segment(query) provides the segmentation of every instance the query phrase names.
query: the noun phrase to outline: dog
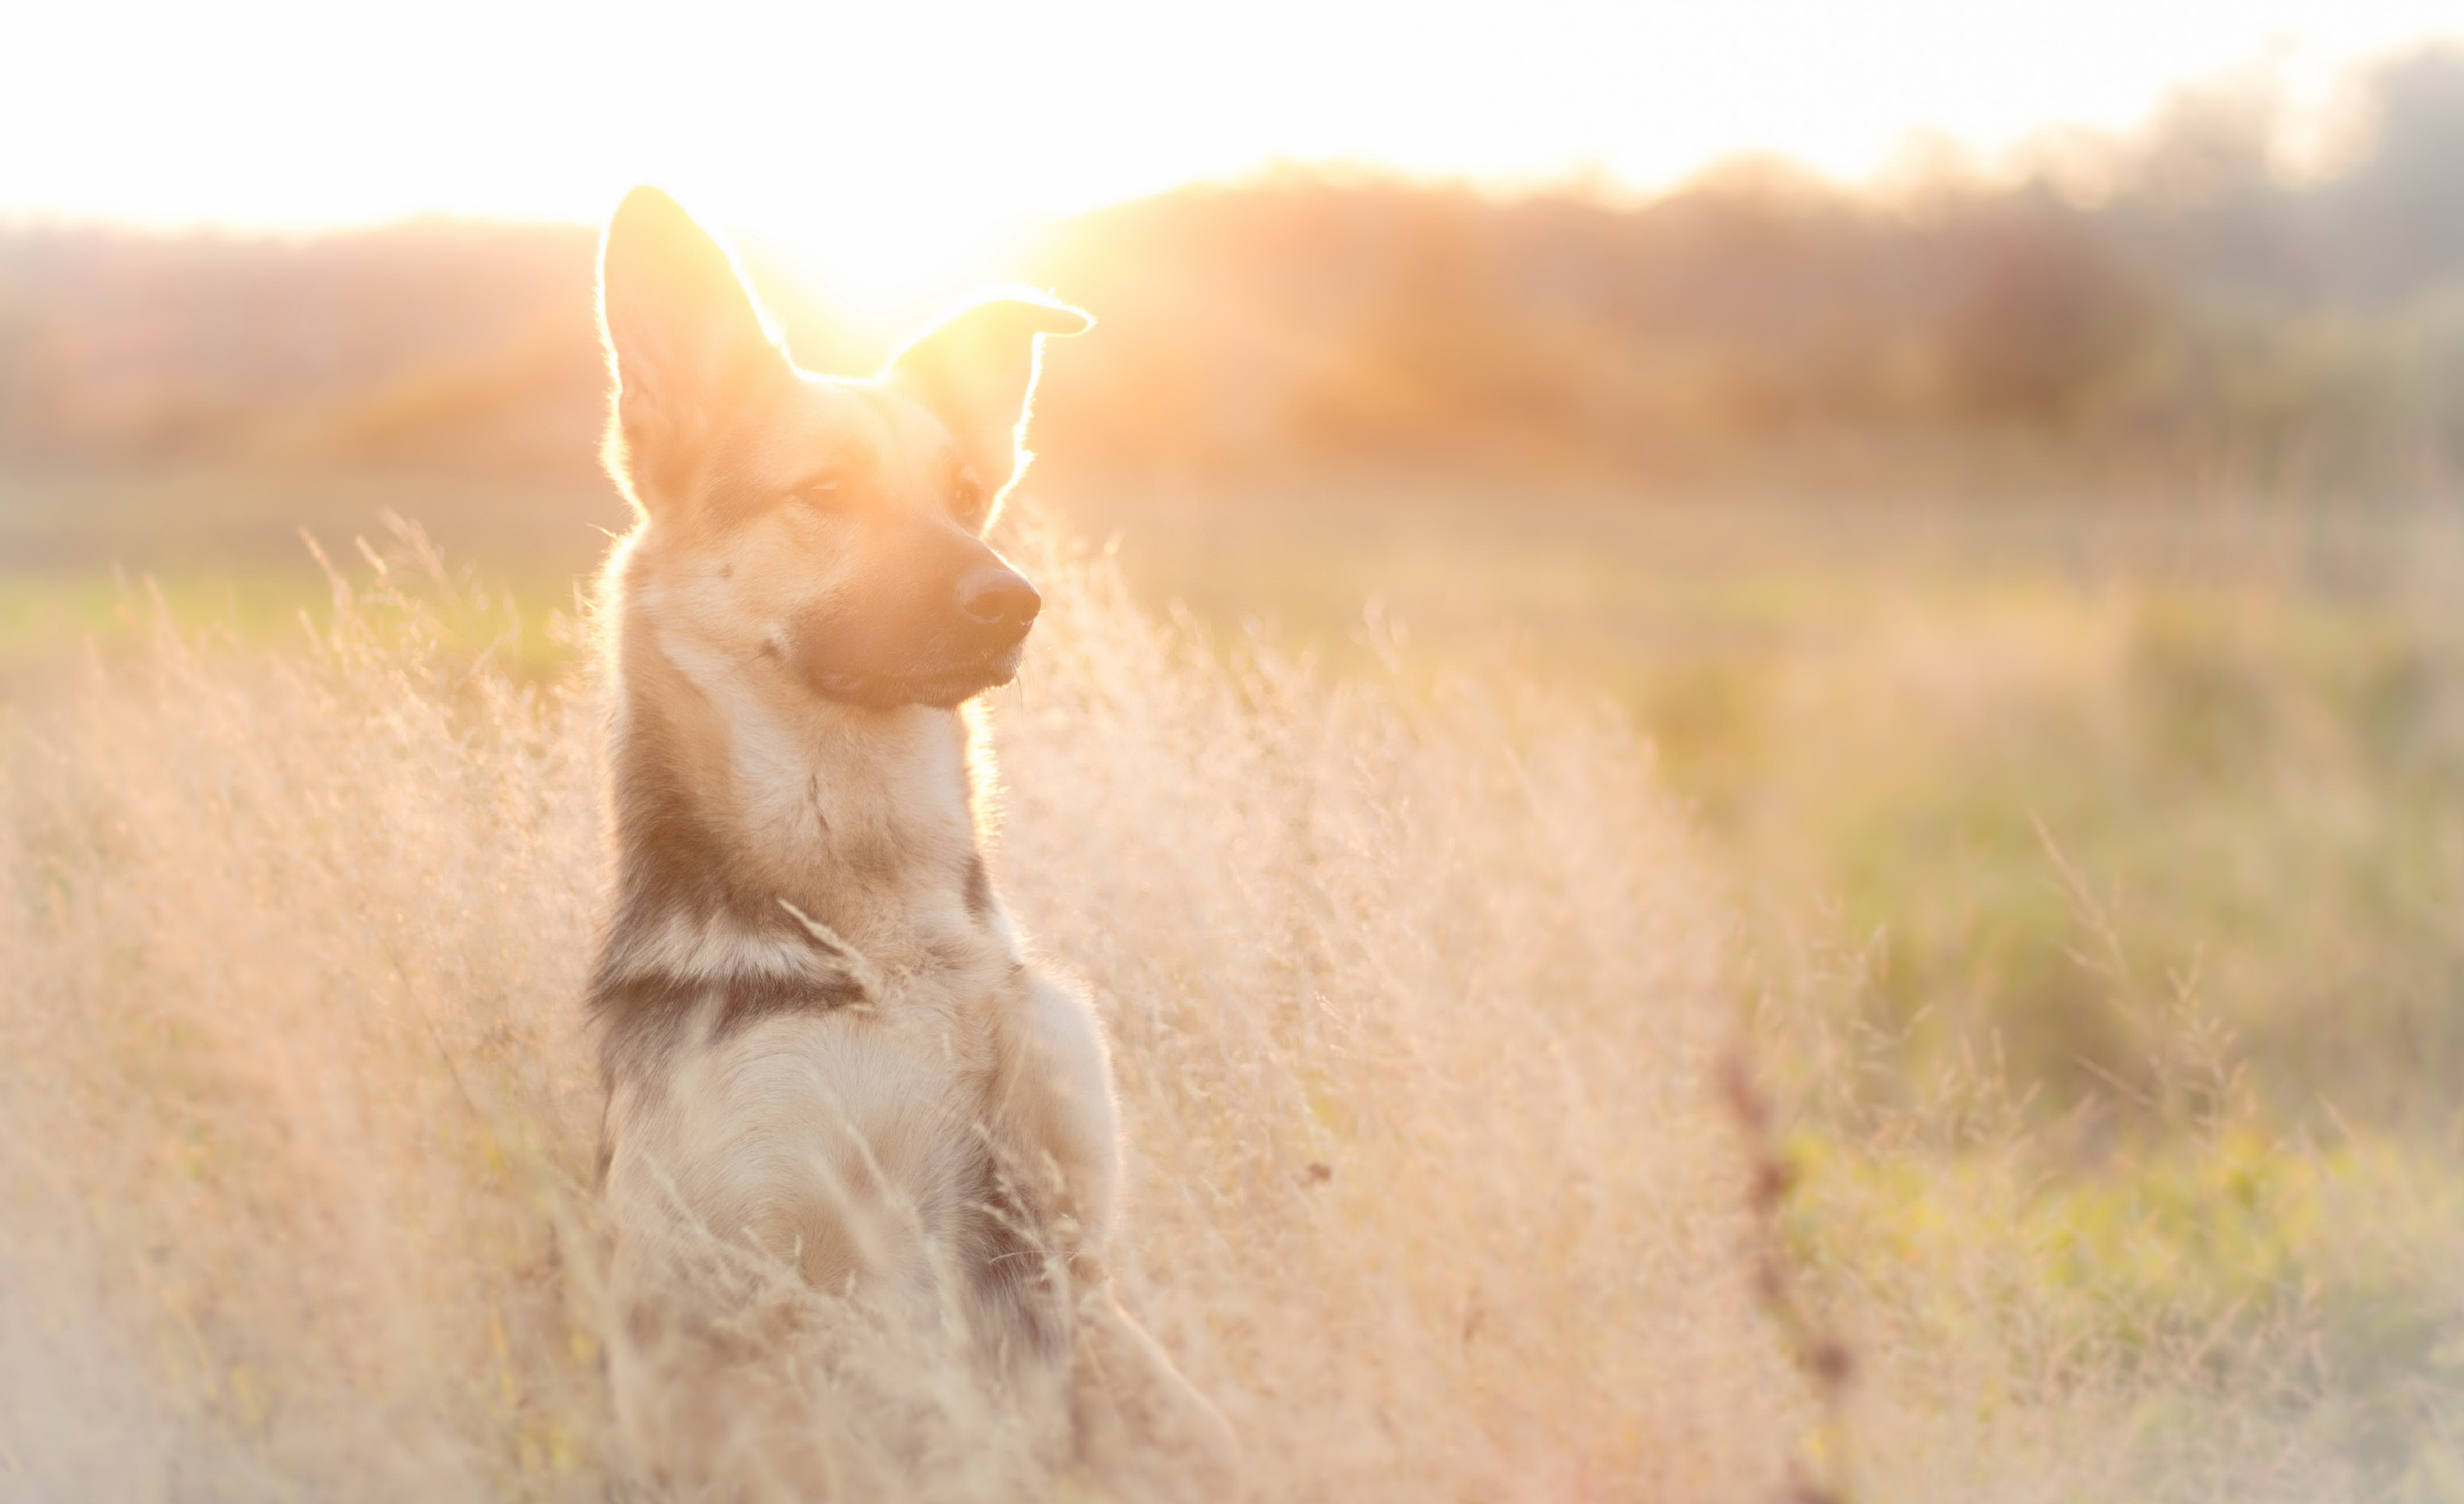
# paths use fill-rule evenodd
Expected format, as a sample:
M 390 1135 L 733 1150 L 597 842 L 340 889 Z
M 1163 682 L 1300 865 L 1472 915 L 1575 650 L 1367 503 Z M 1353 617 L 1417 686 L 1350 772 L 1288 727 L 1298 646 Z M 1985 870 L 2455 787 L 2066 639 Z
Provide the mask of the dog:
M 607 562 L 599 611 L 611 706 L 606 788 L 616 873 L 589 992 L 605 1092 L 599 1175 L 610 1241 L 608 1372 L 619 1427 L 655 1488 L 693 1498 L 819 1497 L 866 1488 L 789 1394 L 828 1365 L 792 1356 L 817 1327 L 860 1315 L 875 1354 L 957 1353 L 994 1402 L 979 1427 L 1031 1439 L 1057 1467 L 1103 1470 L 1188 1446 L 1223 1459 L 1229 1433 L 1113 1297 L 1110 1269 L 1121 1149 L 1106 1037 L 1087 1001 L 1030 967 L 983 857 L 979 813 L 993 778 L 977 695 L 1012 680 L 1042 603 L 1035 587 L 982 539 L 1030 457 L 1021 444 L 1045 339 L 1089 328 L 1088 315 L 1040 294 L 982 298 L 913 340 L 869 380 L 814 375 L 792 365 L 727 249 L 663 191 L 643 187 L 622 200 L 601 242 L 599 313 L 613 385 L 604 458 L 637 518 Z

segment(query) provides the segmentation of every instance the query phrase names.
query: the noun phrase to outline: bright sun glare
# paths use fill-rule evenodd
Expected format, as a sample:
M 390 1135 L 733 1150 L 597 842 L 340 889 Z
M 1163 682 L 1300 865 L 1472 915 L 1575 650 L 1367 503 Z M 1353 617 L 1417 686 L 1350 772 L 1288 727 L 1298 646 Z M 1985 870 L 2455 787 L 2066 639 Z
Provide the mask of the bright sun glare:
M 1778 152 L 1842 178 L 1881 170 L 1918 131 L 1941 132 L 1987 157 L 2056 122 L 2127 128 L 2182 79 L 2258 67 L 2313 95 L 2350 58 L 2464 29 L 2455 0 L 2087 0 L 2064 6 L 1885 0 L 1848 8 L 1816 0 L 1745 0 L 1724 7 L 1538 0 L 1525 6 L 1272 1 L 1234 8 L 1067 0 L 1041 6 L 783 5 L 734 0 L 689 8 L 446 0 L 421 8 L 247 0 L 212 7 L 107 3 L 18 9 L 0 57 L 0 215 L 306 229 L 432 212 L 593 221 L 635 180 L 666 183 L 717 221 L 791 245 L 849 302 L 883 309 L 944 296 L 1038 219 L 1290 158 L 1510 183 L 1585 175 L 1648 189 L 1737 152 Z

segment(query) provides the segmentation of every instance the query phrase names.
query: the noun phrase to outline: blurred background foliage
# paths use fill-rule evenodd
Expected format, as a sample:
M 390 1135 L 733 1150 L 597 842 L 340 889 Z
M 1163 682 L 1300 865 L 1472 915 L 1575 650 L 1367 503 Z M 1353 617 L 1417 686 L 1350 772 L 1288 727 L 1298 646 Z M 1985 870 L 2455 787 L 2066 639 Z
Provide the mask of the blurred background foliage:
M 1056 349 L 1045 450 L 1069 471 L 1268 475 L 1299 464 L 1476 465 L 1509 476 L 1596 476 L 1686 486 L 1776 483 L 2007 491 L 2170 487 L 2189 476 L 2274 490 L 2415 487 L 2453 465 L 2464 436 L 2464 53 L 2429 49 L 2356 79 L 2342 140 L 2312 144 L 2296 173 L 2293 115 L 2259 80 L 2185 91 L 2134 140 L 2047 139 L 2022 178 L 1981 178 L 1947 155 L 1869 188 L 1837 188 L 1776 162 L 1739 161 L 1647 202 L 1580 184 L 1509 198 L 1402 180 L 1286 172 L 1229 187 L 1195 187 L 1062 222 L 1016 249 L 1003 272 L 1098 305 L 1105 337 Z M 111 230 L 16 229 L 0 237 L 0 447 L 20 458 L 228 456 L 408 461 L 565 475 L 586 473 L 602 382 L 590 323 L 587 231 L 432 222 L 307 239 L 156 238 Z M 882 348 L 799 281 L 781 254 L 746 247 L 807 365 L 870 366 Z

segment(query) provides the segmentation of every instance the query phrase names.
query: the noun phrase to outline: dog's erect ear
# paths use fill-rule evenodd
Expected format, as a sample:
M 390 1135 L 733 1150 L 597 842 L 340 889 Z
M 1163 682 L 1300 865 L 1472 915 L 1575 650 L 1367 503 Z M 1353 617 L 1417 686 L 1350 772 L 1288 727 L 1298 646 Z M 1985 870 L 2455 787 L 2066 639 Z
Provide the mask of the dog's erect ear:
M 666 480 L 690 467 L 726 409 L 766 379 L 791 369 L 764 323 L 730 253 L 667 193 L 643 186 L 626 195 L 607 226 L 601 249 L 599 285 L 601 325 L 616 387 L 609 460 L 647 507 L 665 498 Z
M 1023 434 L 1045 336 L 1081 334 L 1094 322 L 1087 314 L 1041 294 L 1020 290 L 985 298 L 955 313 L 891 357 L 881 377 L 933 409 L 950 429 L 986 493 L 999 501 L 1022 474 L 1031 456 L 1023 446 Z

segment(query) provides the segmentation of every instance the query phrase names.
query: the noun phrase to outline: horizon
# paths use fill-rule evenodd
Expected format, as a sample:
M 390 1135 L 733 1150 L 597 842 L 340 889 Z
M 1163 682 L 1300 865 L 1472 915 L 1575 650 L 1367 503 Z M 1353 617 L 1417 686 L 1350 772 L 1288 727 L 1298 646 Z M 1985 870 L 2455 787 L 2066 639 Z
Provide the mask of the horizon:
M 879 308 L 927 301 L 980 277 L 1049 223 L 1188 186 L 1247 183 L 1285 168 L 1454 185 L 1500 194 L 1575 190 L 1627 202 L 1658 197 L 1739 160 L 1779 161 L 1843 190 L 1879 190 L 1915 171 L 2020 176 L 2073 149 L 2143 132 L 2184 96 L 2259 91 L 2285 103 L 2304 154 L 2329 149 L 2356 70 L 2464 35 L 2464 8 L 2451 3 L 2193 0 L 2156 11 L 2112 0 L 2061 11 L 1903 0 L 1848 13 L 1793 0 L 1769 0 L 1708 16 L 1557 0 L 1542 14 L 1457 6 L 1415 24 L 1385 5 L 1263 10 L 1241 25 L 1087 0 L 1027 17 L 965 6 L 825 18 L 746 3 L 720 8 L 681 36 L 554 5 L 337 15 L 282 0 L 205 19 L 143 3 L 44 14 L 0 81 L 0 138 L 46 144 L 0 158 L 0 224 L 120 227 L 159 232 L 319 233 L 420 219 L 595 225 L 630 183 L 660 182 L 715 225 L 786 252 L 844 299 Z

